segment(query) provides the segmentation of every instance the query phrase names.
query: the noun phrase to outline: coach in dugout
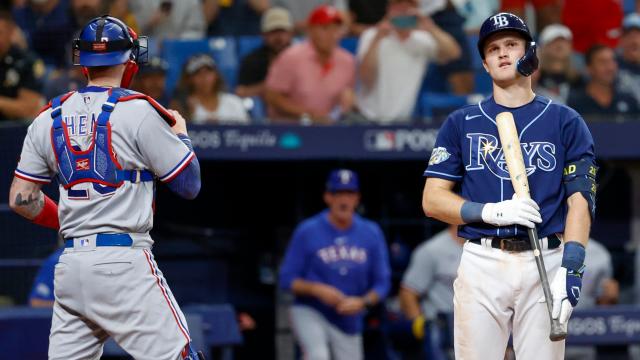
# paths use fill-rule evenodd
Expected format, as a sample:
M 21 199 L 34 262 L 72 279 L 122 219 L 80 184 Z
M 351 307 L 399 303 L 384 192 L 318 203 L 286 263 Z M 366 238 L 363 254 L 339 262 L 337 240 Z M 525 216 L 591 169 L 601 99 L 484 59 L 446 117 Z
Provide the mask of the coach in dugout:
M 377 303 L 387 295 L 390 285 L 390 268 L 384 235 L 377 224 L 354 213 L 360 201 L 358 176 L 352 170 L 340 169 L 330 173 L 323 196 L 328 208 L 298 225 L 289 244 L 280 272 L 280 287 L 295 294 L 295 301 L 290 312 L 291 323 L 295 337 L 302 350 L 305 359 L 315 360 L 330 359 L 358 360 L 363 358 L 362 335 L 364 314 L 367 309 Z

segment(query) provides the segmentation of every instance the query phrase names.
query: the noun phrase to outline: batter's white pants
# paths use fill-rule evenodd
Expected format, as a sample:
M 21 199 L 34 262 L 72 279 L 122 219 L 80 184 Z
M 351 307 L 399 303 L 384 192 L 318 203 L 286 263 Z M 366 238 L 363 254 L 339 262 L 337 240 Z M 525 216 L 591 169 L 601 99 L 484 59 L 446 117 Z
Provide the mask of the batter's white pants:
M 327 321 L 323 315 L 311 307 L 299 305 L 295 305 L 291 307 L 290 314 L 291 323 L 294 333 L 303 353 L 304 360 L 363 360 L 363 349 L 362 338 L 360 334 L 353 335 L 345 333 L 334 325 Z
M 180 352 L 190 340 L 186 321 L 172 294 L 149 249 L 125 247 L 99 247 L 86 251 L 66 249 L 55 268 L 54 288 L 55 298 L 49 348 L 49 360 L 91 360 L 100 358 L 105 340 L 110 335 L 128 353 L 136 360 L 181 360 Z
M 549 341 L 550 323 L 546 304 L 540 301 L 544 296 L 532 250 L 517 253 L 491 248 L 489 244 L 479 245 L 467 241 L 464 245 L 460 264 L 454 286 L 454 343 L 456 360 L 503 360 L 510 333 L 513 335 L 513 346 L 518 360 L 561 360 L 564 356 L 564 341 L 554 342 Z M 561 264 L 563 247 L 542 251 L 550 283 Z

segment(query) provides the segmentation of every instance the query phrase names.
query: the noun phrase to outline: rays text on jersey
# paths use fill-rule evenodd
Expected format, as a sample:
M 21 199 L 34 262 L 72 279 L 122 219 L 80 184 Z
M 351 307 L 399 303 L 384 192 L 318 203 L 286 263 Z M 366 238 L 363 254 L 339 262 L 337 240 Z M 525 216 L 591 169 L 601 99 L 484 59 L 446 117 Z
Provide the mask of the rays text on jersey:
M 470 133 L 465 136 L 468 140 L 469 154 L 469 160 L 465 167 L 466 171 L 478 171 L 488 169 L 496 176 L 502 179 L 508 180 L 510 179 L 502 148 L 496 136 L 490 134 L 478 133 Z M 527 175 L 531 175 L 538 169 L 547 172 L 553 171 L 557 163 L 555 155 L 556 151 L 554 144 L 546 141 L 521 142 L 522 149 Z

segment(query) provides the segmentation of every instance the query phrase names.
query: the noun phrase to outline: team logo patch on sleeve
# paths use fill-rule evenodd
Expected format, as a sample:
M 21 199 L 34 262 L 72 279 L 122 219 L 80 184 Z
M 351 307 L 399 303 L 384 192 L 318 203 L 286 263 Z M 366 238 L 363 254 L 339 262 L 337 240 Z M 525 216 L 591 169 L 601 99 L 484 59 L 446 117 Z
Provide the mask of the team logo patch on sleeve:
M 443 147 L 437 147 L 433 149 L 428 165 L 434 165 L 439 164 L 445 161 L 449 158 L 451 154 Z

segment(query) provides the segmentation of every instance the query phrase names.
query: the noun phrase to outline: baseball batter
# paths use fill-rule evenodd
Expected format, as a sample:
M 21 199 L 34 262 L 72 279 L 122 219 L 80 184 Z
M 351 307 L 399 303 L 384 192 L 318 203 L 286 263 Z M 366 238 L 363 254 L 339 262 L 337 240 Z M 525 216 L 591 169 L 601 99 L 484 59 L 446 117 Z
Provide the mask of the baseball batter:
M 595 208 L 596 171 L 593 139 L 584 121 L 576 111 L 532 92 L 530 75 L 537 69 L 536 46 L 525 23 L 513 14 L 499 13 L 485 20 L 481 28 L 478 44 L 484 67 L 493 80 L 493 96 L 453 112 L 442 126 L 427 168 L 424 174 L 427 178 L 423 195 L 423 207 L 426 215 L 459 226 L 459 235 L 466 239 L 454 288 L 454 338 L 456 359 L 502 359 L 511 332 L 517 359 L 563 359 L 565 341 L 553 342 L 549 341 L 550 323 L 536 266 L 525 228 L 537 226 L 547 272 L 550 280 L 553 303 L 552 316 L 566 326 L 580 295 L 585 249 Z M 495 118 L 497 113 L 510 111 L 515 118 L 533 199 L 522 199 L 515 197 L 499 139 Z M 455 194 L 452 190 L 458 181 L 461 185 L 461 195 Z
M 153 242 L 149 235 L 153 220 L 154 185 L 156 177 L 183 198 L 193 199 L 200 190 L 200 168 L 188 138 L 184 120 L 176 111 L 167 111 L 145 95 L 126 90 L 140 63 L 146 60 L 146 39 L 138 36 L 121 21 L 112 17 L 104 16 L 92 20 L 83 28 L 78 39 L 74 40 L 74 64 L 81 65 L 88 78 L 88 87 L 54 98 L 29 127 L 10 192 L 10 204 L 13 210 L 37 224 L 59 230 L 65 241 L 65 249 L 55 268 L 54 289 L 55 298 L 49 348 L 49 359 L 100 359 L 104 340 L 110 336 L 135 359 L 170 360 L 199 358 L 190 345 L 189 331 L 184 317 L 154 259 L 151 249 Z M 54 178 L 59 182 L 60 200 L 57 205 L 40 191 L 41 186 Z

